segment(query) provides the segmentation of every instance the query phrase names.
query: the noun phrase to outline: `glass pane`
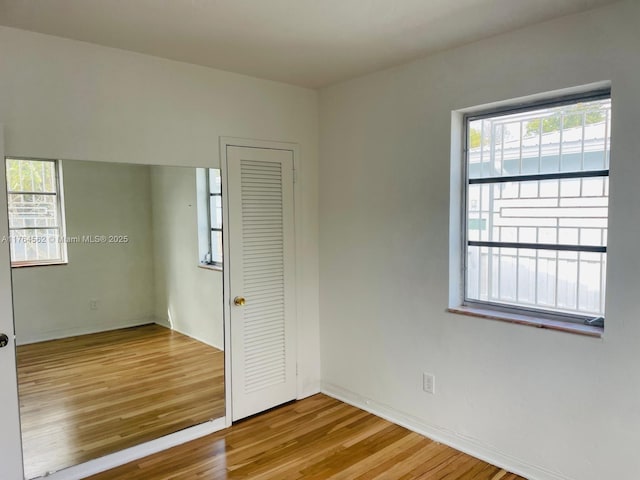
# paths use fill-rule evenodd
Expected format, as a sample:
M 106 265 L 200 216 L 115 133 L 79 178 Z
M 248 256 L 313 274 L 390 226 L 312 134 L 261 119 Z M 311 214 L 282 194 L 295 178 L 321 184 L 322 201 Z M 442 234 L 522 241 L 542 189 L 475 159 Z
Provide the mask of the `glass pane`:
M 604 316 L 606 254 L 602 253 L 553 251 L 547 250 L 515 249 L 469 246 L 467 253 L 467 267 L 466 290 L 468 299 L 536 308 L 589 316 Z
M 212 256 L 212 262 L 219 263 L 217 264 L 222 264 L 223 259 L 222 246 L 222 232 L 218 231 L 212 231 L 211 234 Z
M 470 121 L 467 126 L 468 166 L 469 178 L 483 178 L 497 176 L 593 170 L 605 169 L 609 167 L 611 100 L 606 99 L 540 109 Z
M 604 280 L 606 269 L 606 254 L 586 252 L 579 253 L 579 281 L 578 285 L 579 289 L 578 294 L 579 309 L 582 311 L 593 312 L 597 314 L 604 312 Z
M 41 227 L 55 227 L 59 226 L 57 203 L 57 195 L 12 194 L 8 194 L 8 206 L 9 222 L 10 228 Z
M 536 303 L 536 250 L 520 249 L 517 252 L 517 261 L 518 259 L 517 271 L 518 277 L 516 282 L 518 295 L 517 301 L 523 303 L 532 305 Z
M 518 277 L 517 264 L 517 250 L 504 248 L 499 250 L 499 252 L 494 261 L 499 264 L 497 281 L 499 285 L 498 292 L 498 297 L 503 301 L 511 302 L 516 301 L 517 291 L 517 282 L 514 280 Z
M 22 230 L 11 230 L 10 241 L 11 258 L 12 262 L 47 261 L 57 261 L 62 260 L 61 240 L 59 237 L 59 229 L 36 229 Z
M 536 280 L 536 300 L 535 304 L 543 308 L 552 308 L 556 306 L 556 278 L 557 252 L 553 251 L 538 251 L 536 257 L 536 265 L 537 269 Z
M 468 298 L 487 301 L 488 297 L 488 293 L 486 289 L 489 284 L 487 276 L 487 256 L 488 248 L 472 246 L 468 248 L 467 255 L 467 267 L 466 289 Z
M 9 191 L 18 192 L 41 192 L 56 193 L 56 185 L 55 162 L 48 160 L 29 160 L 13 159 L 7 158 L 6 163 L 7 183 Z
M 606 246 L 606 234 L 608 219 L 608 195 L 604 194 L 605 179 L 600 178 L 599 183 L 588 177 L 587 179 L 568 179 L 525 182 L 511 182 L 469 185 L 469 193 L 467 230 L 468 240 L 476 240 L 578 245 L 591 246 Z
M 557 305 L 560 309 L 572 311 L 577 310 L 577 291 L 578 275 L 577 262 L 578 252 L 558 252 L 557 269 Z
M 491 191 L 490 185 L 470 185 L 468 193 L 468 215 L 467 219 L 468 235 L 468 240 L 489 240 L 490 236 L 488 231 L 490 207 L 491 205 L 489 196 Z
M 209 169 L 209 177 L 210 193 L 218 194 L 222 194 L 221 187 L 221 178 L 220 169 Z
M 217 195 L 211 195 L 210 200 L 211 228 L 222 229 L 222 197 Z

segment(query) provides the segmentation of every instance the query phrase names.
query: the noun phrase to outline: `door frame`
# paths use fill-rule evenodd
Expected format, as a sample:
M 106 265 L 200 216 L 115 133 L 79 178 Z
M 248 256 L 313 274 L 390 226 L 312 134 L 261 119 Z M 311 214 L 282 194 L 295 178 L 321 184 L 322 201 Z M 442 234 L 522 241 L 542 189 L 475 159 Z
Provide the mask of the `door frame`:
M 74 480 L 98 473 L 220 430 L 232 425 L 231 366 L 231 356 L 225 350 L 225 402 L 226 414 L 224 418 L 207 422 L 109 455 L 61 470 L 52 474 L 48 478 L 52 480 Z M 7 374 L 14 379 L 15 395 L 12 395 L 11 381 L 0 397 L 6 403 L 4 413 L 6 417 L 4 432 L 15 431 L 10 436 L 15 437 L 12 443 L 13 450 L 7 452 L 10 463 L 18 461 L 16 466 L 7 462 L 4 467 L 14 469 L 20 480 L 24 479 L 19 407 L 17 391 L 17 371 L 15 367 L 15 348 L 13 320 L 12 291 L 9 243 L 0 244 L 0 294 L 0 315 L 11 318 L 12 331 L 7 333 L 11 338 L 13 349 L 13 370 Z M 227 146 L 233 146 L 282 150 L 292 151 L 293 156 L 294 180 L 294 255 L 296 259 L 295 309 L 297 321 L 302 317 L 302 302 L 300 302 L 300 281 L 302 277 L 300 257 L 301 243 L 296 226 L 300 224 L 300 209 L 295 208 L 299 197 L 298 181 L 299 167 L 299 145 L 295 143 L 252 139 L 236 137 L 220 137 L 220 166 L 222 175 L 223 209 L 224 218 L 228 218 L 227 201 Z M 223 268 L 224 333 L 226 350 L 230 350 L 230 311 L 229 268 Z M 0 184 L 0 236 L 8 234 L 7 201 Z M 228 229 L 223 229 L 223 262 L 229 265 L 230 259 L 228 237 Z M 3 127 L 0 123 L 0 159 L 4 162 L 5 156 Z M 296 383 L 297 399 L 302 393 L 299 376 Z M 1 184 L 6 185 L 4 169 L 0 177 Z M 296 351 L 296 365 L 300 356 Z M 298 332 L 296 332 L 296 341 L 298 344 Z
M 294 242 L 294 256 L 296 277 L 295 286 L 295 303 L 296 327 L 299 323 L 302 313 L 300 298 L 300 280 L 303 274 L 300 270 L 301 262 L 299 261 L 301 244 L 296 226 L 300 224 L 299 211 L 296 207 L 298 197 L 299 145 L 295 143 L 286 142 L 222 136 L 220 140 L 220 164 L 222 180 L 223 215 L 223 225 L 229 217 L 228 192 L 228 180 L 227 151 L 228 147 L 241 147 L 291 151 L 293 158 L 293 178 Z M 223 294 L 224 316 L 225 354 L 225 389 L 226 421 L 227 428 L 232 425 L 233 409 L 231 385 L 231 378 L 233 374 L 231 363 L 231 303 L 230 280 L 230 268 L 223 268 L 223 274 L 224 296 Z M 223 227 L 223 253 L 224 263 L 227 267 L 232 260 L 230 256 L 229 239 L 229 229 Z M 301 392 L 300 380 L 298 372 L 299 351 L 296 347 L 296 398 L 300 398 Z M 295 337 L 297 346 L 299 342 L 298 329 L 296 328 Z
M 15 328 L 13 312 L 13 295 L 10 258 L 10 248 L 8 223 L 8 202 L 6 192 L 6 179 L 4 137 L 4 126 L 0 123 L 0 157 L 2 161 L 2 168 L 0 168 L 0 238 L 6 241 L 0 241 L 0 315 L 3 319 L 1 327 L 9 338 L 9 344 L 0 351 L 0 357 L 11 356 L 6 363 L 3 357 L 3 364 L 9 365 L 8 371 L 3 371 L 1 379 L 4 386 L 0 390 L 0 401 L 4 418 L 0 443 L 3 447 L 0 451 L 0 462 L 2 463 L 5 475 L 17 475 L 20 479 L 24 478 L 22 445 L 16 361 Z M 9 445 L 4 444 L 9 441 Z
M 3 408 L 4 421 L 0 438 L 0 445 L 4 446 L 4 438 L 12 439 L 7 449 L 0 450 L 0 462 L 3 462 L 2 478 L 9 480 L 24 480 L 24 474 L 17 373 L 15 338 L 15 327 L 13 311 L 13 289 L 9 242 L 2 242 L 2 237 L 8 234 L 8 205 L 6 191 L 6 182 L 5 159 L 9 154 L 4 147 L 4 127 L 0 122 L 0 312 L 0 318 L 11 318 L 11 331 L 4 332 L 10 337 L 10 345 L 0 350 L 0 355 L 12 354 L 12 369 L 8 372 L 4 372 L 0 378 L 5 384 L 6 388 L 0 389 L 0 404 Z M 225 416 L 204 422 L 184 429 L 86 462 L 71 466 L 47 475 L 47 480 L 79 480 L 185 443 L 222 430 L 230 425 L 227 420 L 230 416 L 230 404 L 225 403 Z M 225 391 L 230 387 L 230 374 L 225 370 Z M 205 167 L 189 167 L 192 168 L 217 168 L 213 165 Z M 227 287 L 223 282 L 223 294 L 226 295 Z M 229 261 L 225 253 L 224 262 Z M 225 352 L 225 369 L 227 356 Z M 145 165 L 132 163 L 130 165 Z M 14 351 L 8 352 L 9 347 Z

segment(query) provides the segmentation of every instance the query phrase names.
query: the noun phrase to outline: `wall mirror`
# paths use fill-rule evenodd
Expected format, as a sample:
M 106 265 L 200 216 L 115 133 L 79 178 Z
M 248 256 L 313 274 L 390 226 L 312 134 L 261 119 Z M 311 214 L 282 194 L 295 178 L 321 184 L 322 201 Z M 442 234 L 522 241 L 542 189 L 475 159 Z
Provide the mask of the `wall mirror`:
M 225 415 L 222 246 L 222 214 L 219 170 L 64 160 L 7 158 L 5 164 L 7 175 L 10 243 L 22 435 L 26 478 L 37 478 Z

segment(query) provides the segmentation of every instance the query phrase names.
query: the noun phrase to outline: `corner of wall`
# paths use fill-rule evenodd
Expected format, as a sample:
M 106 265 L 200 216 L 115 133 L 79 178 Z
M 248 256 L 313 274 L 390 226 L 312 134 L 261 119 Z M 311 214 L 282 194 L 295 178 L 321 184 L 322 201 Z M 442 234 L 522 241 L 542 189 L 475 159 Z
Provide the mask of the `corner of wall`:
M 473 457 L 529 479 L 544 480 L 574 480 L 559 473 L 550 471 L 499 451 L 493 446 L 486 444 L 475 438 L 460 435 L 456 432 L 445 429 L 429 424 L 418 418 L 388 406 L 363 397 L 347 389 L 328 383 L 322 382 L 321 393 L 363 410 L 423 436 L 431 440 L 448 446 Z

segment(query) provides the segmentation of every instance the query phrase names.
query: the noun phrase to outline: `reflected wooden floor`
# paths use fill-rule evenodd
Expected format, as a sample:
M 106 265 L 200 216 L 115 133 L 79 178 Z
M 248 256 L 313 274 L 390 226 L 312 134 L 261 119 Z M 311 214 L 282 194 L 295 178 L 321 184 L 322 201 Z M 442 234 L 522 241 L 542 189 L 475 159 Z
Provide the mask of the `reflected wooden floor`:
M 214 418 L 224 416 L 224 352 L 188 337 L 157 325 L 136 327 L 21 346 L 17 350 L 19 389 L 26 478 L 31 478 L 108 454 Z
M 436 480 L 526 480 L 522 478 L 445 446 L 431 441 L 420 435 L 326 396 L 319 394 L 307 399 L 284 406 L 241 422 L 228 429 L 91 477 L 92 480 L 178 480 L 266 479 L 289 480 L 297 479 L 314 480 L 336 479 L 353 480 L 406 480 L 413 479 Z

